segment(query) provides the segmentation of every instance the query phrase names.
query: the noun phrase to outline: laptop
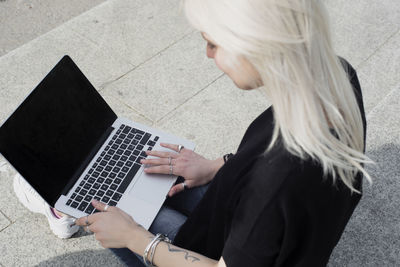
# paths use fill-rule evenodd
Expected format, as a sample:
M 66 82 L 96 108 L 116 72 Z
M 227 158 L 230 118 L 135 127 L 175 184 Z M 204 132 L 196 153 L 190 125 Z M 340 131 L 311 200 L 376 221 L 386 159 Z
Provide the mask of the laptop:
M 0 127 L 0 152 L 5 158 L 25 179 L 50 206 L 68 215 L 77 218 L 98 212 L 90 203 L 93 198 L 112 206 L 117 206 L 129 214 L 140 224 L 148 229 L 156 216 L 177 176 L 157 174 L 146 174 L 140 160 L 146 157 L 145 150 L 169 151 L 160 146 L 160 142 L 180 144 L 189 149 L 194 149 L 194 144 L 189 141 L 132 121 L 117 116 L 68 55 L 64 56 Z

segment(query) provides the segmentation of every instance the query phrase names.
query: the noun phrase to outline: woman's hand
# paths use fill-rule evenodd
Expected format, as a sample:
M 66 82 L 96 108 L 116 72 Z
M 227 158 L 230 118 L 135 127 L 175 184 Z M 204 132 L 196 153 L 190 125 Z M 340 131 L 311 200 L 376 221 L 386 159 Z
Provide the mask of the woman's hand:
M 107 206 L 106 212 L 105 209 L 106 205 L 93 199 L 92 204 L 97 210 L 104 211 L 80 218 L 76 220 L 76 225 L 84 226 L 86 231 L 89 230 L 94 233 L 95 237 L 104 248 L 115 248 L 132 247 L 132 244 L 135 243 L 135 250 L 140 251 L 145 249 L 146 243 L 152 235 L 141 226 L 136 223 L 129 215 L 117 207 Z M 139 242 L 142 240 L 146 242 Z
M 224 162 L 222 158 L 215 160 L 209 160 L 196 153 L 191 150 L 183 148 L 180 152 L 178 145 L 161 143 L 161 146 L 172 150 L 171 152 L 147 151 L 147 155 L 159 157 L 155 159 L 145 159 L 141 160 L 141 163 L 148 165 L 144 171 L 148 173 L 171 174 L 172 170 L 172 174 L 184 177 L 185 181 L 185 185 L 189 188 L 191 188 L 205 184 L 211 181 Z M 182 184 L 177 184 L 170 189 L 168 195 L 172 196 L 180 191 L 184 190 Z

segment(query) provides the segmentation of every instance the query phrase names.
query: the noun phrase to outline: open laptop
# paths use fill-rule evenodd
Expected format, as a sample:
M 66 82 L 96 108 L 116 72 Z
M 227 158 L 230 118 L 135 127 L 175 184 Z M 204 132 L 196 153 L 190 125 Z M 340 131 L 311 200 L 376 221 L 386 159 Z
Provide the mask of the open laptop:
M 145 174 L 140 160 L 147 157 L 144 151 L 149 150 L 167 151 L 161 147 L 160 142 L 180 144 L 189 149 L 194 149 L 194 143 L 117 116 L 75 64 L 69 56 L 64 56 L 50 72 L 26 98 L 0 128 L 0 152 L 8 161 L 15 168 L 49 205 L 64 213 L 77 218 L 97 212 L 90 203 L 93 198 L 112 206 L 117 206 L 129 214 L 140 224 L 148 229 L 163 203 L 167 194 L 177 177 L 171 175 Z

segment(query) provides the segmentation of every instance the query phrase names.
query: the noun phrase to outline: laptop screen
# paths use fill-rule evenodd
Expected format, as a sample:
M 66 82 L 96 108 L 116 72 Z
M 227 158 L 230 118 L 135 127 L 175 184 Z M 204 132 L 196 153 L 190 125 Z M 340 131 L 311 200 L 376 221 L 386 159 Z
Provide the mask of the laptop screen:
M 40 83 L 0 128 L 0 152 L 49 204 L 54 206 L 63 189 L 74 176 L 106 130 L 110 127 L 117 117 L 104 100 L 69 57 L 65 56 Z

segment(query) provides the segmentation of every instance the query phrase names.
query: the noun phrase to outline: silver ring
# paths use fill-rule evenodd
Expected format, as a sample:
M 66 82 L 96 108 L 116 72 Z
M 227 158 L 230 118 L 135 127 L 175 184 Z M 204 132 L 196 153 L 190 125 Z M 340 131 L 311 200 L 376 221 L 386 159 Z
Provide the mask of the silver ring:
M 185 180 L 182 184 L 183 188 L 183 190 L 186 190 L 188 188 L 185 182 Z
M 168 165 L 171 165 L 172 159 L 171 157 L 168 157 Z
M 110 205 L 106 205 L 104 208 L 104 212 L 106 212 L 108 210 L 109 206 Z
M 85 222 L 86 226 L 89 226 L 90 225 L 88 219 L 89 214 L 88 216 L 87 214 Z
M 172 175 L 173 173 L 173 165 L 170 165 L 170 173 L 168 174 Z
M 179 154 L 184 147 L 183 145 L 178 145 L 178 150 Z

